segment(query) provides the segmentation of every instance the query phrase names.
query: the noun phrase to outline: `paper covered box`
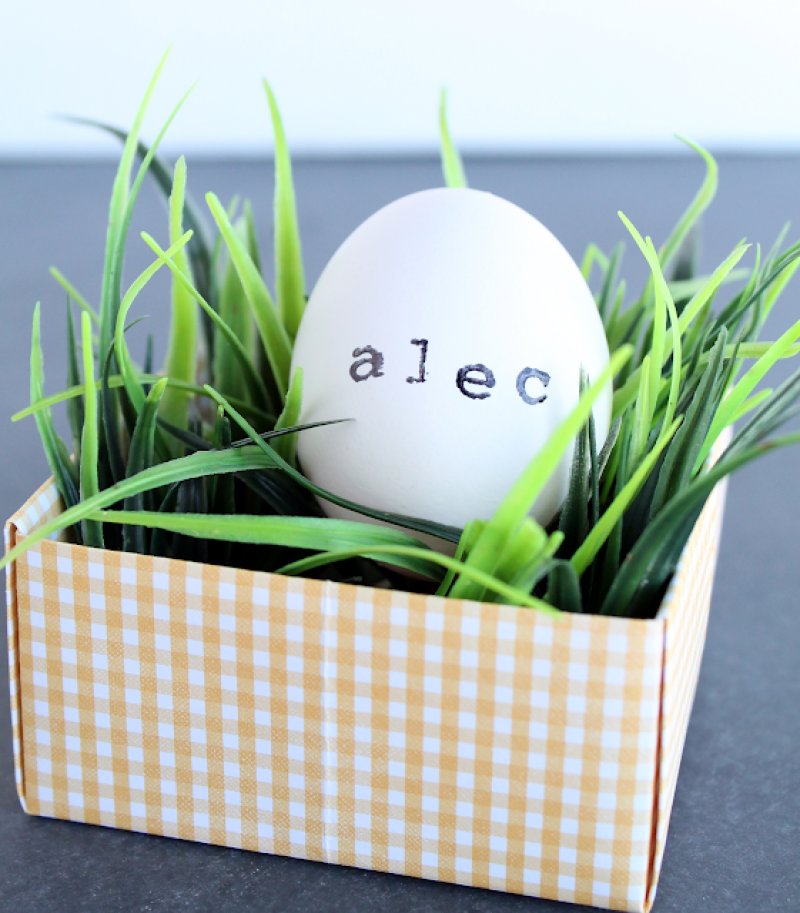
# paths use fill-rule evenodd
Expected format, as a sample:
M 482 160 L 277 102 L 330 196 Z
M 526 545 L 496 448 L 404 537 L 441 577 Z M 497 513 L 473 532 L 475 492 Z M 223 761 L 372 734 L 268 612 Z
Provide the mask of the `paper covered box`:
M 28 551 L 8 570 L 7 589 L 12 711 L 17 789 L 28 813 L 632 911 L 652 906 L 705 634 L 724 493 L 718 486 L 694 529 L 662 609 L 654 620 L 565 615 L 552 618 L 526 608 L 472 603 L 127 554 L 47 540 Z M 5 525 L 7 549 L 60 509 L 55 488 L 48 483 Z

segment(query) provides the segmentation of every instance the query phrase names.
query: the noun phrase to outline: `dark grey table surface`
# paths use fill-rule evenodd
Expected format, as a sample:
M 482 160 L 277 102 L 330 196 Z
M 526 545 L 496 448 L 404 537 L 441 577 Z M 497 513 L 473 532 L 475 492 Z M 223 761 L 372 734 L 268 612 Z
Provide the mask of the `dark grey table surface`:
M 800 910 L 800 487 L 800 448 L 773 455 L 736 475 L 731 484 L 706 651 L 682 766 L 655 913 Z M 0 696 L 0 910 L 27 911 L 295 911 L 461 911 L 503 913 L 578 910 L 562 904 L 24 816 L 14 791 L 6 682 Z M 48 474 L 31 421 L 12 425 L 7 416 L 26 403 L 30 320 L 34 302 L 41 298 L 49 389 L 61 389 L 65 372 L 63 295 L 47 274 L 48 265 L 57 264 L 92 300 L 97 297 L 113 164 L 0 164 L 0 467 L 0 515 L 7 517 Z M 509 197 L 542 219 L 578 258 L 589 240 L 607 248 L 624 234 L 615 212 L 622 208 L 642 231 L 661 241 L 695 189 L 703 170 L 694 158 L 680 156 L 661 158 L 593 158 L 483 159 L 467 163 L 472 185 Z M 441 183 L 435 160 L 362 160 L 302 161 L 295 168 L 308 278 L 312 283 L 338 244 L 368 214 L 401 194 Z M 702 266 L 714 266 L 744 236 L 769 246 L 786 220 L 800 221 L 800 155 L 762 157 L 721 156 L 721 191 L 704 224 Z M 211 188 L 225 200 L 237 192 L 253 198 L 264 247 L 270 244 L 271 166 L 265 162 L 189 162 L 189 181 L 198 199 Z M 134 226 L 165 237 L 165 213 L 156 192 L 147 187 Z M 769 320 L 773 335 L 800 316 L 798 279 Z M 164 304 L 157 292 L 137 310 L 162 339 Z M 147 255 L 135 232 L 128 263 L 129 272 L 144 265 Z M 628 244 L 627 271 L 639 283 L 646 273 Z

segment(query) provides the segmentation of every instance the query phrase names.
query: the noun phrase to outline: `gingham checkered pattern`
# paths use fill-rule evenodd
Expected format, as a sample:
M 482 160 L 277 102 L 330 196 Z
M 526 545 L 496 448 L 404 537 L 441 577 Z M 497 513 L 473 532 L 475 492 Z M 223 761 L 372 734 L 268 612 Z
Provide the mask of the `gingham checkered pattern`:
M 659 804 L 656 843 L 655 872 L 651 889 L 654 895 L 666 842 L 668 827 L 689 720 L 696 689 L 705 640 L 727 483 L 725 479 L 712 493 L 692 533 L 660 613 L 666 623 L 665 658 L 659 779 Z M 721 444 L 727 446 L 727 434 Z
M 709 599 L 707 588 L 679 582 L 671 591 L 671 609 L 653 621 L 570 616 L 553 619 L 525 609 L 460 602 L 105 551 L 48 541 L 28 551 L 8 576 L 11 659 L 18 787 L 31 813 L 627 910 L 644 910 L 651 901 L 679 757 L 693 686 L 679 681 L 673 697 L 661 702 L 665 643 L 671 686 L 683 661 L 678 617 L 700 646 L 708 605 L 676 604 L 683 596 Z M 9 523 L 6 540 L 20 538 L 56 506 L 50 488 L 39 493 Z M 696 533 L 682 563 L 681 580 L 703 573 L 713 544 Z

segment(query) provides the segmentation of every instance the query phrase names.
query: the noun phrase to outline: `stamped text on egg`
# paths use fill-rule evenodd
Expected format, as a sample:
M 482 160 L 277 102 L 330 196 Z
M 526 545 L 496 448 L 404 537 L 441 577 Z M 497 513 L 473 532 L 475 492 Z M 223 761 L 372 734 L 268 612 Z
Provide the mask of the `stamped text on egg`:
M 487 392 L 497 384 L 492 370 L 483 363 L 463 365 L 456 372 L 455 383 L 459 391 L 469 399 L 480 400 L 489 398 L 491 394 Z M 364 345 L 353 350 L 352 356 L 354 360 L 349 369 L 350 378 L 357 383 L 384 376 L 385 357 L 383 353 L 372 345 Z M 540 404 L 547 399 L 547 393 L 534 394 L 539 387 L 546 388 L 549 384 L 551 378 L 547 372 L 531 367 L 524 367 L 518 374 L 516 380 L 516 391 L 522 401 L 530 405 Z M 412 338 L 409 343 L 418 349 L 417 374 L 405 378 L 408 384 L 424 383 L 427 379 L 427 364 L 429 340 L 421 338 Z M 486 388 L 482 392 L 478 388 Z

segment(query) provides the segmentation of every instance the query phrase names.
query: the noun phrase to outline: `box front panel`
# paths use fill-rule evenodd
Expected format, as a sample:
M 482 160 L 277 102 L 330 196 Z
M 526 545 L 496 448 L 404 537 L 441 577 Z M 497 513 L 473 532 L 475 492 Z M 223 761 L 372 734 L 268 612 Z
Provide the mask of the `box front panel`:
M 623 909 L 642 909 L 647 886 L 659 717 L 663 623 L 580 617 L 551 618 L 511 607 L 478 605 L 95 550 L 47 541 L 17 562 L 22 726 L 28 808 L 33 813 Z

